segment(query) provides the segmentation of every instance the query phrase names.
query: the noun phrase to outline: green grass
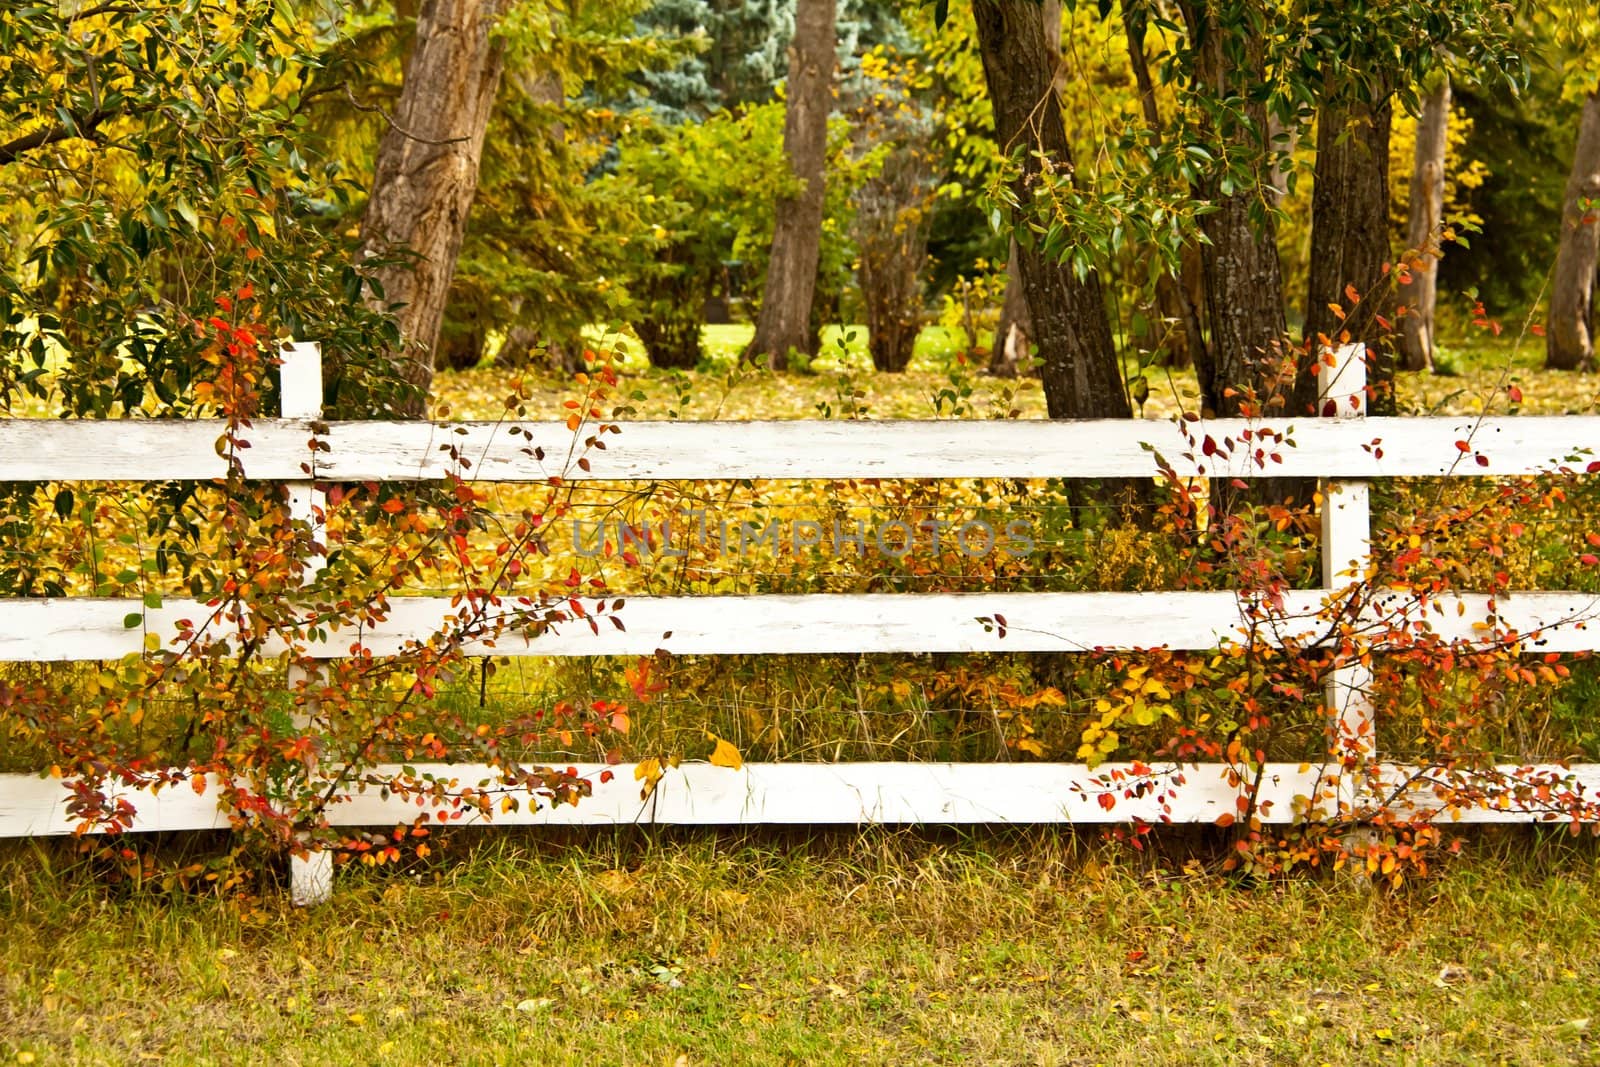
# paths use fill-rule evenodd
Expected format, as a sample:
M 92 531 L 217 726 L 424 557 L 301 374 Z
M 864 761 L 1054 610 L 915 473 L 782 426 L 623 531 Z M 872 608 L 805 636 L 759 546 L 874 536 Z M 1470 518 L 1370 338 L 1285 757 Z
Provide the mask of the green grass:
M 862 325 L 833 325 L 822 328 L 820 353 L 808 366 L 813 373 L 845 371 L 873 371 L 867 348 L 867 328 Z M 724 370 L 738 359 L 755 334 L 752 324 L 706 325 L 702 331 L 702 349 L 711 368 Z M 929 325 L 918 336 L 911 366 L 912 371 L 937 371 L 945 368 L 965 341 L 959 335 L 940 325 Z
M 1475 844 L 1473 856 L 1402 892 L 1381 895 L 1340 876 L 1242 887 L 1204 873 L 1200 838 L 1169 842 L 1164 860 L 1139 857 L 1064 834 L 764 836 L 589 834 L 553 842 L 519 831 L 461 839 L 456 860 L 405 875 L 344 874 L 332 904 L 301 914 L 269 895 L 258 902 L 108 892 L 57 845 L 0 845 L 0 917 L 8 934 L 0 982 L 0 1062 L 71 1063 L 356 1063 L 876 1064 L 1261 1063 L 1584 1063 L 1599 1055 L 1588 1023 L 1600 1010 L 1600 883 L 1593 849 L 1518 833 Z

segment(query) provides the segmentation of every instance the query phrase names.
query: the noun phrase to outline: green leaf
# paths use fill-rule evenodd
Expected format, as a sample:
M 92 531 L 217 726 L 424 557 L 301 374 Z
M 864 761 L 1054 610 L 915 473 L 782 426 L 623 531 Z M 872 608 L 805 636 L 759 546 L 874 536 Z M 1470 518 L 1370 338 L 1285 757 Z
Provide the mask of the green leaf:
M 200 224 L 197 212 L 187 199 L 179 197 L 172 207 L 176 212 L 191 228 L 198 230 Z
M 125 615 L 123 622 L 124 627 L 130 629 L 137 628 L 141 626 L 143 622 L 143 617 L 142 613 L 136 612 Z

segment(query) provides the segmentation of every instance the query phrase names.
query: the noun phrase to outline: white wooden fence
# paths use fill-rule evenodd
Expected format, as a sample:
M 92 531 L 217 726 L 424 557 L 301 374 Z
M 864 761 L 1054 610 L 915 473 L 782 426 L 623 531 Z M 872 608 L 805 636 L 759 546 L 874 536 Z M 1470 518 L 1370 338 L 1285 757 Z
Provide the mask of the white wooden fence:
M 1210 456 L 1193 441 L 1259 441 L 1261 422 L 849 422 L 627 423 L 585 471 L 559 469 L 535 456 L 566 457 L 574 436 L 561 422 L 522 424 L 531 436 L 512 438 L 494 423 L 334 422 L 312 429 L 320 413 L 320 355 L 312 344 L 285 351 L 282 419 L 256 421 L 243 457 L 247 477 L 291 483 L 290 507 L 310 522 L 319 495 L 305 473 L 313 460 L 318 478 L 342 481 L 408 481 L 442 477 L 451 466 L 444 442 L 473 457 L 472 475 L 483 481 L 542 482 L 556 472 L 571 480 L 1114 477 L 1155 475 L 1158 451 L 1180 476 L 1323 477 L 1324 589 L 1289 594 L 1283 626 L 1316 629 L 1327 597 L 1366 569 L 1369 532 L 1367 479 L 1427 475 L 1515 475 L 1552 470 L 1600 455 L 1600 417 L 1368 418 L 1364 412 L 1365 371 L 1354 345 L 1323 370 L 1322 393 L 1337 417 L 1269 420 L 1293 445 L 1275 449 L 1282 461 L 1259 464 L 1245 447 Z M 625 630 L 570 628 L 518 641 L 503 635 L 483 654 L 545 656 L 768 653 L 1081 651 L 1087 649 L 1206 649 L 1239 640 L 1250 624 L 1248 597 L 1228 592 L 1090 593 L 982 593 L 627 598 Z M 590 766 L 594 795 L 576 806 L 540 807 L 527 801 L 495 821 L 513 824 L 778 824 L 1127 822 L 1136 819 L 1208 823 L 1235 809 L 1239 793 L 1220 765 L 1187 766 L 1166 810 L 1153 794 L 1100 806 L 1101 776 L 1120 767 L 1064 764 L 748 764 L 738 771 L 693 762 L 668 770 L 647 802 L 626 765 L 606 784 Z M 226 474 L 218 422 L 12 420 L 0 420 L 0 481 L 213 479 Z M 171 600 L 150 611 L 137 600 L 75 598 L 0 601 L 0 661 L 106 660 L 142 651 L 142 634 L 202 613 L 194 602 Z M 1540 651 L 1590 650 L 1600 642 L 1583 624 L 1597 614 L 1594 598 L 1578 593 L 1528 592 L 1496 599 L 1496 624 L 1540 641 Z M 0 837 L 71 833 L 61 781 L 5 774 L 0 777 Z M 226 827 L 216 791 L 127 792 L 138 811 L 135 830 L 190 830 Z M 1341 785 L 1336 767 L 1270 764 L 1259 796 L 1268 822 L 1295 819 L 1295 801 Z M 450 609 L 448 598 L 404 598 L 363 643 L 379 656 L 435 632 Z M 415 801 L 368 792 L 327 809 L 338 826 L 389 825 L 416 817 Z M 1329 686 L 1330 711 L 1355 735 L 1368 735 L 1365 675 L 1345 667 Z M 1485 597 L 1462 596 L 1459 610 L 1429 615 L 1442 636 L 1471 639 L 1491 609 Z M 1515 804 L 1451 813 L 1464 821 L 1530 820 L 1541 813 Z M 297 897 L 313 899 L 327 889 L 325 863 L 297 865 Z M 493 776 L 487 767 L 413 765 L 471 786 Z M 1600 764 L 1547 769 L 1575 777 L 1580 789 L 1600 789 Z M 312 655 L 330 658 L 348 653 L 348 638 L 312 646 Z M 1003 634 L 976 621 L 999 614 L 1009 622 Z M 146 615 L 144 630 L 124 627 L 133 612 Z

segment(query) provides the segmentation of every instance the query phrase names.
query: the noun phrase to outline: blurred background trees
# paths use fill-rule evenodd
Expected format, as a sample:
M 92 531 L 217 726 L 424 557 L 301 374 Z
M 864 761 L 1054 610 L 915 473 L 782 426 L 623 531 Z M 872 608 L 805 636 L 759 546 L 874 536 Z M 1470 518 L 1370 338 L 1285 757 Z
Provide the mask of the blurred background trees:
M 757 326 L 764 309 L 787 308 L 783 338 L 755 346 L 800 370 L 817 356 L 824 325 L 856 325 L 873 368 L 892 373 L 911 365 L 919 333 L 938 320 L 974 361 L 999 373 L 1044 371 L 1058 413 L 1131 412 L 1162 368 L 1195 363 L 1203 406 L 1227 414 L 1247 395 L 1297 411 L 1309 404 L 1306 353 L 1325 336 L 1366 340 L 1381 384 L 1394 366 L 1449 365 L 1439 346 L 1476 303 L 1543 323 L 1551 367 L 1592 364 L 1600 91 L 1594 10 L 1569 2 L 1523 9 L 1477 0 L 1444 8 L 1416 0 L 1304 5 L 1298 20 L 1280 20 L 1258 0 L 1127 0 L 1121 3 L 846 0 L 811 21 L 834 40 L 816 52 L 806 106 L 820 126 L 820 198 L 783 137 L 802 102 L 790 83 L 797 22 L 797 0 L 403 0 L 334 6 L 237 0 L 169 0 L 155 5 L 8 9 L 2 28 L 8 137 L 0 149 L 8 237 L 4 344 L 66 367 L 81 412 L 154 404 L 180 407 L 192 370 L 177 323 L 223 292 L 251 283 L 286 330 L 329 340 L 330 382 L 353 410 L 386 409 L 372 383 L 405 368 L 416 411 L 430 371 L 494 364 L 575 370 L 594 330 L 624 330 L 651 364 L 684 369 L 706 362 L 705 325 Z M 804 199 L 812 252 L 768 281 L 787 210 Z M 1027 50 L 1029 78 L 999 78 L 984 56 L 1014 61 Z

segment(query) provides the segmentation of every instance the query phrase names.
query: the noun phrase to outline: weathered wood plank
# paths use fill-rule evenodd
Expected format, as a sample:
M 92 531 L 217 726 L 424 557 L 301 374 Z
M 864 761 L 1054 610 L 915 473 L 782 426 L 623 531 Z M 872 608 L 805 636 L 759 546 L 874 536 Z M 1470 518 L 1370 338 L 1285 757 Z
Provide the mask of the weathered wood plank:
M 1231 592 L 844 594 L 628 598 L 618 615 L 626 629 L 617 630 L 606 615 L 596 615 L 597 633 L 582 619 L 570 619 L 535 637 L 513 632 L 467 642 L 468 655 L 561 656 L 680 654 L 790 654 L 1083 651 L 1150 648 L 1207 649 L 1243 640 L 1249 624 L 1248 602 Z M 137 599 L 0 599 L 0 661 L 25 662 L 116 659 L 144 649 L 146 632 L 170 642 L 180 618 L 202 625 L 218 611 L 195 601 L 169 600 L 158 610 L 145 610 Z M 1494 603 L 1499 625 L 1525 635 L 1525 652 L 1568 652 L 1600 648 L 1600 597 L 1571 592 L 1529 592 L 1506 595 Z M 345 656 L 357 645 L 379 656 L 399 652 L 408 640 L 426 640 L 462 610 L 446 598 L 395 598 L 386 619 L 370 629 L 344 628 L 309 646 L 311 654 L 324 659 Z M 1389 622 L 1423 627 L 1447 640 L 1483 640 L 1490 601 L 1484 596 L 1453 597 L 1417 611 L 1399 594 L 1390 594 Z M 1320 591 L 1290 592 L 1270 625 L 1257 623 L 1254 639 L 1274 644 L 1323 632 Z M 125 616 L 143 613 L 144 626 L 125 628 Z M 597 602 L 584 597 L 579 604 L 595 615 Z M 221 639 L 228 629 L 220 620 L 213 632 Z M 1005 634 L 991 620 L 999 616 L 1005 618 Z
M 1108 810 L 1098 802 L 1104 775 L 1129 772 L 1128 764 L 1105 764 L 1091 771 L 1081 764 L 788 763 L 747 765 L 739 771 L 688 762 L 665 773 L 653 795 L 642 802 L 631 764 L 618 765 L 610 782 L 599 781 L 603 766 L 587 764 L 575 768 L 593 783 L 594 795 L 575 806 L 534 807 L 523 793 L 518 811 L 496 814 L 491 825 L 628 825 L 1098 824 L 1138 820 L 1209 823 L 1235 810 L 1239 790 L 1228 783 L 1218 764 L 1184 765 L 1181 786 L 1166 776 L 1172 767 L 1156 768 L 1159 789 L 1130 800 L 1116 786 L 1116 803 Z M 65 811 L 66 787 L 56 779 L 0 774 L 0 837 L 64 835 L 74 828 Z M 183 784 L 153 795 L 140 789 L 118 792 L 137 808 L 136 832 L 226 828 L 214 781 L 202 796 Z M 1260 798 L 1266 823 L 1284 824 L 1296 819 L 1296 798 L 1330 793 L 1336 773 L 1333 769 L 1281 763 L 1268 765 Z M 380 826 L 412 821 L 426 810 L 414 801 L 370 788 L 329 809 L 331 823 L 340 826 Z M 1527 822 L 1545 817 L 1544 809 L 1511 803 L 1503 808 L 1462 810 L 1450 823 Z M 465 787 L 492 786 L 496 780 L 487 766 L 435 764 L 413 768 Z M 1550 765 L 1527 768 L 1537 773 L 1573 777 L 1588 797 L 1600 794 L 1600 764 L 1577 764 L 1568 769 Z M 1410 801 L 1413 813 L 1437 813 L 1438 801 L 1421 794 Z M 1389 764 L 1385 773 L 1396 782 L 1415 769 Z M 375 772 L 392 780 L 400 768 L 386 765 Z M 1170 791 L 1169 810 L 1163 810 L 1161 793 Z
M 1182 475 L 1292 476 L 1363 479 L 1431 475 L 1505 475 L 1550 470 L 1572 456 L 1581 470 L 1600 450 L 1600 416 L 1317 419 L 1193 423 L 1135 420 L 1052 421 L 634 422 L 605 437 L 606 451 L 591 451 L 587 473 L 574 465 L 574 435 L 557 423 L 524 423 L 525 437 L 498 423 L 334 422 L 321 438 L 332 450 L 315 454 L 317 476 L 333 481 L 438 479 L 453 469 L 483 481 L 540 481 L 556 475 L 570 480 L 1049 477 L 1136 477 L 1156 474 L 1155 449 Z M 216 449 L 224 427 L 213 421 L 0 420 L 0 481 L 216 479 L 227 470 Z M 312 458 L 310 420 L 260 420 L 246 433 L 252 447 L 240 454 L 248 477 L 265 480 L 300 480 Z M 1266 447 L 1282 461 L 1257 464 L 1241 435 L 1258 434 L 1265 425 L 1284 433 L 1295 444 Z M 1237 443 L 1231 456 L 1202 454 L 1205 438 Z M 450 449 L 468 458 L 470 468 L 457 468 Z M 1457 441 L 1489 460 L 1483 467 Z

